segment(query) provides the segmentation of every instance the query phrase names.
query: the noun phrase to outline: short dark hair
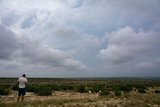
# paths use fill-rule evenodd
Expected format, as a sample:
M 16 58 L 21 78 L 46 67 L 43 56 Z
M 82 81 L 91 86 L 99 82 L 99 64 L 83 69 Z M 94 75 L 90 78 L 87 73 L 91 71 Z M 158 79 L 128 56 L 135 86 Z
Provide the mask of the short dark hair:
M 26 77 L 26 74 L 23 74 L 22 77 Z

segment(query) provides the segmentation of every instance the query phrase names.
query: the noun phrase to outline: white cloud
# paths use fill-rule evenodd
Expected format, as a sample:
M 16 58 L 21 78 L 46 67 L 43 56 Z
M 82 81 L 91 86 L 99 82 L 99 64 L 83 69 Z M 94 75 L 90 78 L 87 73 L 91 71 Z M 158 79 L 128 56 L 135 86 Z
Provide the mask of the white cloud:
M 90 69 L 88 67 L 80 63 L 79 61 L 71 59 L 66 59 L 63 64 L 65 64 L 63 65 L 67 67 L 67 68 L 72 70 L 73 69 L 77 69 L 83 71 L 88 71 Z
M 147 32 L 139 31 L 141 32 L 136 32 L 130 27 L 124 27 L 126 28 L 122 28 L 117 31 L 113 32 L 110 34 L 106 34 L 107 42 L 107 48 L 101 50 L 99 56 L 104 60 L 109 63 L 119 64 L 128 62 L 129 61 L 133 61 L 131 60 L 141 55 L 143 55 L 149 53 L 151 51 L 155 51 L 151 49 L 153 49 L 154 45 L 160 41 L 158 41 L 159 37 L 159 33 L 158 32 L 154 32 L 150 31 L 151 32 Z

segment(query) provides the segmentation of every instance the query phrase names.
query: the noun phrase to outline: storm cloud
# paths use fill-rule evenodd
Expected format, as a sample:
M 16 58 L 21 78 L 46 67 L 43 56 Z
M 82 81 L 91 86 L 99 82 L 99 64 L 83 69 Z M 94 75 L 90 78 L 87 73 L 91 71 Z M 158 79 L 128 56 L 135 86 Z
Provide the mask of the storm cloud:
M 19 47 L 20 43 L 17 39 L 15 33 L 14 33 L 10 30 L 6 28 L 1 25 L 0 26 L 0 33 L 1 31 L 0 36 L 0 59 L 5 59 L 3 60 L 8 59 L 9 59 L 10 55 L 16 51 Z
M 160 10 L 160 0 L 136 0 L 132 1 L 128 0 L 85 0 L 38 0 L 13 0 L 15 1 L 7 0 L 1 0 L 0 5 L 0 77 L 7 77 L 12 76 L 16 77 L 24 73 L 32 77 L 59 77 L 104 76 L 160 76 L 160 69 L 159 65 L 160 53 Z

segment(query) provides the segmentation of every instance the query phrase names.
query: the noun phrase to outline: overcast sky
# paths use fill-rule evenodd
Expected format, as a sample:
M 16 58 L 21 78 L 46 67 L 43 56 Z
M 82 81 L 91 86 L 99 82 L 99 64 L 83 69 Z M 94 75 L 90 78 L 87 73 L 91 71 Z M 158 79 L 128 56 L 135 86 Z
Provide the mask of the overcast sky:
M 134 76 L 160 76 L 160 0 L 0 0 L 0 77 L 18 77 L 25 73 L 29 77 L 91 77 Z

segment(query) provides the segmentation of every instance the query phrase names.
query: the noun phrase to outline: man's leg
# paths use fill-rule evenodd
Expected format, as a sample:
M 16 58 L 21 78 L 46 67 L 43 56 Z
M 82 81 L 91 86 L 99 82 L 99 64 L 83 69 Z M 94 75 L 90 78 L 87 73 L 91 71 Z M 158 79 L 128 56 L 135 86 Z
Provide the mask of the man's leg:
M 23 102 L 25 94 L 26 94 L 26 89 L 24 88 L 23 87 L 22 92 L 21 101 Z
M 23 103 L 24 97 L 24 95 L 21 96 L 21 100 Z
M 21 91 L 22 90 L 18 89 L 18 93 L 17 102 L 19 102 L 21 95 Z
M 17 101 L 18 103 L 20 99 L 20 96 L 18 94 Z

